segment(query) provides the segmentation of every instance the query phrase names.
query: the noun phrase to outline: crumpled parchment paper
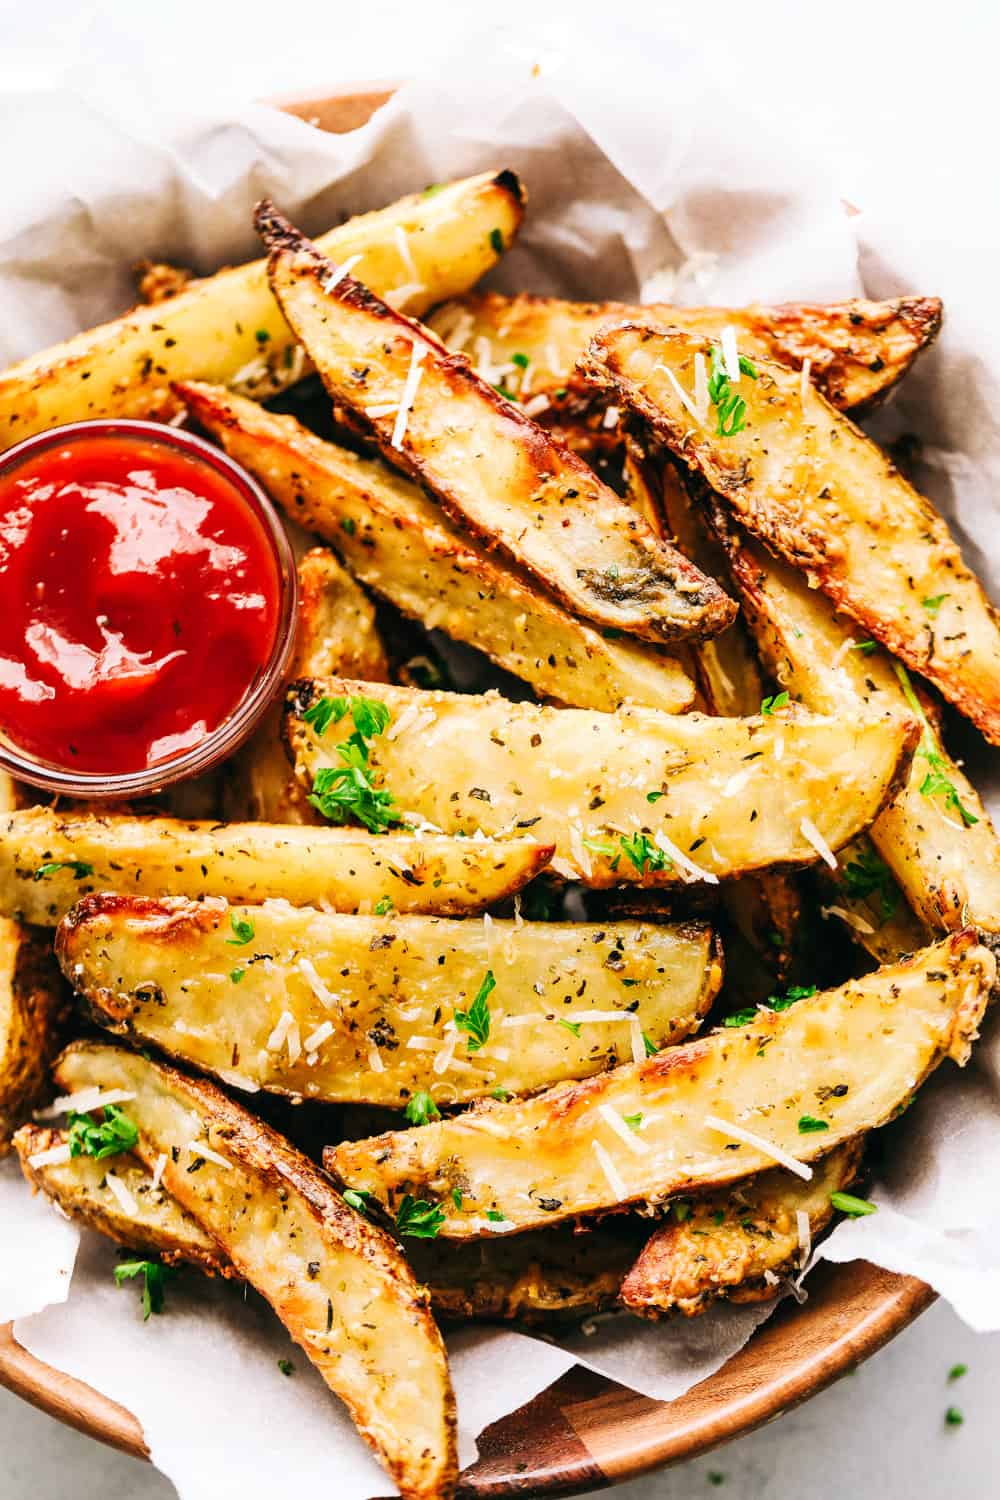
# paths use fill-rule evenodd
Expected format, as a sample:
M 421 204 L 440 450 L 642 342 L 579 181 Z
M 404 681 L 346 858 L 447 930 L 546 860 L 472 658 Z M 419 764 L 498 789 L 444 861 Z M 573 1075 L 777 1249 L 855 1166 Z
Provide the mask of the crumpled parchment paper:
M 578 24 L 569 41 L 550 28 L 527 39 L 465 36 L 428 76 L 407 86 L 363 130 L 336 139 L 259 104 L 215 114 L 140 62 L 107 78 L 96 65 L 0 72 L 0 137 L 8 167 L 0 214 L 0 363 L 15 359 L 121 310 L 132 298 L 128 268 L 142 256 L 174 259 L 203 271 L 259 253 L 249 224 L 252 203 L 266 192 L 309 232 L 445 177 L 508 165 L 524 175 L 532 204 L 521 238 L 491 279 L 497 287 L 591 297 L 671 296 L 684 303 L 938 292 L 948 303 L 947 331 L 880 421 L 882 431 L 916 430 L 928 441 L 926 487 L 953 519 L 985 576 L 1000 574 L 996 481 L 1000 478 L 1000 365 L 996 360 L 995 256 L 954 245 L 927 202 L 892 194 L 848 218 L 835 172 L 803 125 L 761 116 L 720 51 L 650 45 L 645 35 Z M 77 1232 L 29 1193 L 10 1164 L 0 1170 L 0 1320 L 16 1316 L 16 1337 L 37 1355 L 125 1403 L 142 1422 L 154 1459 L 188 1500 L 269 1500 L 292 1466 L 300 1489 L 335 1472 L 344 1500 L 385 1493 L 387 1482 L 312 1369 L 258 1298 L 190 1276 L 170 1285 L 168 1314 L 143 1325 L 135 1287 L 114 1290 L 112 1247 Z M 963 1075 L 947 1064 L 894 1129 L 886 1172 L 874 1191 L 880 1213 L 839 1227 L 820 1252 L 831 1259 L 867 1258 L 929 1279 L 976 1328 L 1000 1329 L 1000 1196 L 989 1191 L 990 1168 L 1000 1151 L 996 1027 Z M 465 1458 L 482 1427 L 521 1404 L 578 1360 L 654 1398 L 672 1399 L 709 1374 L 742 1345 L 768 1309 L 729 1308 L 663 1328 L 617 1317 L 552 1341 L 496 1329 L 468 1330 L 450 1339 Z M 996 756 L 969 738 L 969 755 L 996 789 Z M 291 1356 L 296 1373 L 284 1378 L 276 1360 Z M 31 136 L 30 161 L 16 146 Z

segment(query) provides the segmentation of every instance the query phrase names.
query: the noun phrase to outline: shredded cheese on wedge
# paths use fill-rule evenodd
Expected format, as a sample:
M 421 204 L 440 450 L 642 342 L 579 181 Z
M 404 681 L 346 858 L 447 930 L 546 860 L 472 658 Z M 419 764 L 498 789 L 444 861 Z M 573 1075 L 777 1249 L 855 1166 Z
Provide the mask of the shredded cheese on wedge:
M 524 414 L 532 419 L 548 410 L 551 404 L 549 397 L 542 393 L 538 393 L 530 398 L 524 405 Z
M 303 1044 L 307 1052 L 316 1053 L 321 1045 L 333 1034 L 335 1029 L 331 1021 L 326 1021 L 316 1028 L 305 1040 Z
M 838 862 L 836 856 L 811 819 L 804 817 L 800 820 L 799 828 L 802 835 L 816 851 L 827 865 L 835 871 L 838 867 Z
M 71 1150 L 68 1141 L 35 1153 L 28 1157 L 28 1164 L 33 1168 L 63 1164 L 71 1159 Z
M 811 1180 L 813 1175 L 812 1168 L 791 1155 L 782 1148 L 762 1137 L 732 1122 L 726 1121 L 712 1115 L 704 1116 L 704 1124 L 708 1128 L 758 1150 L 764 1155 L 783 1166 L 805 1181 Z
M 395 310 L 400 310 L 415 297 L 426 291 L 426 286 L 420 282 L 407 282 L 385 293 L 384 298 L 385 302 Z
M 630 1040 L 633 1062 L 638 1064 L 644 1062 L 647 1056 L 644 1036 L 638 1016 L 631 1014 L 630 1019 Z
M 440 1048 L 434 1059 L 432 1066 L 435 1075 L 442 1075 L 452 1063 L 453 1056 L 459 1040 L 458 1030 L 452 1030 L 446 1037 L 444 1044 Z
M 187 1144 L 186 1149 L 191 1156 L 203 1158 L 223 1167 L 228 1170 L 232 1170 L 234 1163 L 205 1143 L 197 1140 L 192 1140 Z
M 306 957 L 301 957 L 296 964 L 316 999 L 328 1010 L 339 1007 L 336 998 L 321 979 L 312 961 Z M 330 1025 L 330 1032 L 334 1029 Z
M 805 1210 L 799 1209 L 796 1213 L 796 1222 L 800 1253 L 799 1264 L 800 1268 L 806 1268 L 811 1252 L 811 1228 L 809 1215 Z
M 875 927 L 861 916 L 837 905 L 820 906 L 821 915 L 825 918 L 837 917 L 856 932 L 863 935 L 871 935 L 876 931 Z
M 379 419 L 399 412 L 399 403 L 394 402 L 390 402 L 362 407 L 363 413 L 371 419 Z
M 133 1216 L 138 1213 L 138 1204 L 135 1198 L 124 1182 L 112 1171 L 107 1171 L 105 1178 L 105 1183 L 125 1213 Z
M 322 285 L 322 289 L 328 293 L 332 292 L 335 288 L 353 269 L 363 258 L 363 252 L 348 257 L 342 262 L 331 270 Z
M 296 1062 L 301 1051 L 298 1024 L 291 1012 L 284 1010 L 265 1044 L 266 1050 L 277 1053 L 286 1043 L 290 1063 Z
M 618 406 L 612 404 L 607 407 L 602 420 L 602 428 L 607 429 L 612 429 L 618 426 L 620 418 L 620 410 Z
M 590 1143 L 616 1202 L 624 1202 L 629 1196 L 627 1187 L 608 1152 L 596 1139 L 592 1139 Z
M 620 1113 L 606 1102 L 598 1106 L 598 1112 L 609 1126 L 628 1149 L 638 1156 L 648 1154 L 650 1148 L 647 1142 L 643 1141 L 636 1132 L 632 1131 Z
M 124 1103 L 135 1099 L 136 1093 L 122 1089 L 103 1089 L 99 1086 L 90 1086 L 74 1093 L 57 1097 L 49 1105 L 34 1112 L 33 1118 L 37 1121 L 53 1119 L 70 1112 L 87 1113 L 96 1108 L 107 1105 Z
M 721 333 L 721 346 L 725 370 L 729 380 L 735 383 L 739 382 L 741 375 L 735 329 L 731 326 L 726 326 Z
M 694 403 L 701 422 L 706 420 L 709 407 L 709 395 L 707 373 L 707 366 L 704 354 L 697 352 L 694 357 L 695 384 L 694 391 Z
M 679 849 L 661 830 L 654 835 L 654 843 L 675 862 L 688 882 L 695 881 L 703 881 L 710 884 L 719 884 L 719 877 L 698 865 Z
M 163 1173 L 167 1164 L 168 1158 L 166 1153 L 160 1153 L 157 1158 L 155 1163 L 150 1185 L 152 1191 L 158 1190 L 162 1180 Z
M 670 369 L 658 361 L 654 366 L 654 370 L 662 372 L 666 377 L 685 408 L 696 422 L 702 422 L 695 405 Z
M 368 1055 L 369 1065 L 372 1071 L 376 1073 L 384 1073 L 385 1066 L 378 1047 L 370 1038 L 368 1044 Z
M 422 374 L 422 362 L 427 352 L 426 344 L 413 342 L 410 365 L 405 380 L 399 408 L 390 441 L 393 448 L 400 450 L 404 439 L 408 417 L 413 406 Z
M 413 281 L 419 280 L 419 274 L 410 247 L 407 232 L 399 225 L 395 225 L 394 230 L 394 237 L 402 260 Z
M 799 391 L 802 404 L 806 403 L 810 382 L 811 360 L 807 357 L 803 362 L 800 373 L 800 386 Z

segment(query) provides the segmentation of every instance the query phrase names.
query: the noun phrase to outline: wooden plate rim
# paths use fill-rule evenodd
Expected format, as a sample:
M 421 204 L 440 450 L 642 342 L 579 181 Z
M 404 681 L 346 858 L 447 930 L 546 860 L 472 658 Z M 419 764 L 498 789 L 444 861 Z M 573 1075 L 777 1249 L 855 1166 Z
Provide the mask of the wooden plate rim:
M 725 1366 L 676 1401 L 660 1404 L 577 1367 L 524 1407 L 495 1424 L 482 1435 L 480 1461 L 462 1476 L 461 1494 L 479 1497 L 519 1493 L 571 1493 L 629 1479 L 656 1467 L 689 1459 L 742 1435 L 813 1395 L 881 1348 L 931 1304 L 936 1294 L 923 1282 L 860 1262 L 842 1266 L 821 1266 L 810 1279 L 810 1299 L 801 1307 L 787 1302 Z M 12 1324 L 0 1325 L 0 1384 L 68 1426 L 137 1458 L 150 1459 L 141 1427 L 132 1413 L 92 1387 L 39 1360 L 15 1340 Z M 371 82 L 329 93 L 317 91 L 269 101 L 321 129 L 338 133 L 362 126 L 396 89 L 393 82 Z

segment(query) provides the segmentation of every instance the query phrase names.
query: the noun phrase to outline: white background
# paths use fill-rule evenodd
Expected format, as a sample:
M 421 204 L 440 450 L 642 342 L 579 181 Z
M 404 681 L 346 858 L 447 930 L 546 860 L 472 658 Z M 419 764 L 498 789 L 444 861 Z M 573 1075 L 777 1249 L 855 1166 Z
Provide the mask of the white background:
M 806 115 L 841 165 L 845 196 L 862 205 L 874 193 L 925 194 L 947 222 L 948 206 L 960 192 L 964 207 L 996 195 L 997 22 L 990 0 L 950 0 L 947 6 L 884 0 L 821 5 L 795 0 L 661 0 L 655 4 L 504 0 L 488 5 L 450 1 L 298 0 L 290 7 L 259 0 L 172 0 L 169 6 L 49 0 L 40 5 L 0 0 L 0 79 L 23 76 L 54 45 L 71 47 L 80 60 L 120 52 L 125 40 L 169 63 L 182 97 L 219 99 L 324 90 L 340 83 L 400 78 L 420 69 L 458 19 L 515 27 L 524 38 L 540 14 L 572 27 L 583 11 L 616 24 L 646 25 L 652 47 L 668 47 L 670 34 L 693 34 L 741 58 L 747 95 L 766 100 L 792 134 Z M 995 1494 L 994 1465 L 1000 1451 L 992 1395 L 1000 1379 L 1000 1335 L 976 1338 L 939 1306 L 857 1374 L 778 1423 L 706 1459 L 626 1487 L 622 1495 L 670 1500 L 717 1493 L 735 1500 L 839 1500 L 842 1495 L 922 1499 L 953 1492 L 973 1500 Z M 95 1446 L 0 1392 L 0 1500 L 166 1500 L 173 1489 L 150 1469 Z M 609 105 L 628 92 L 628 79 L 608 76 Z M 946 1428 L 943 1411 L 953 1402 L 965 1415 L 961 1428 Z M 740 95 L 735 95 L 723 131 L 741 129 Z M 959 1360 L 970 1365 L 968 1376 L 949 1387 L 946 1372 Z M 717 1491 L 708 1472 L 726 1476 Z

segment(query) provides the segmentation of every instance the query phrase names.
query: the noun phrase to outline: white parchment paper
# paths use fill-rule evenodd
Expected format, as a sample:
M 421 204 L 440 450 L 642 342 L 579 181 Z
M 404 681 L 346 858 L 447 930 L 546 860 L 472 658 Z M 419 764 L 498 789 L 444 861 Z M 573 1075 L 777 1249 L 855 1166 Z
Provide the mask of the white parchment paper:
M 111 71 L 41 60 L 27 73 L 0 66 L 0 138 L 8 168 L 0 210 L 0 361 L 12 360 L 121 310 L 131 297 L 128 269 L 140 257 L 173 258 L 205 270 L 258 252 L 249 225 L 253 201 L 267 192 L 310 232 L 447 176 L 509 165 L 524 175 L 532 202 L 523 234 L 492 279 L 496 286 L 588 297 L 674 296 L 680 302 L 941 293 L 949 307 L 946 333 L 881 421 L 885 431 L 916 429 L 928 442 L 926 486 L 956 523 L 974 562 L 994 581 L 1000 574 L 996 481 L 1000 478 L 1000 378 L 994 232 L 958 246 L 926 199 L 891 192 L 847 218 L 836 172 L 801 120 L 761 116 L 722 54 L 633 36 L 617 19 L 614 29 L 537 30 L 529 40 L 465 37 L 429 76 L 408 86 L 361 131 L 335 139 L 260 105 L 213 114 L 137 56 Z M 77 1232 L 30 1196 L 11 1169 L 0 1171 L 0 1319 L 17 1316 L 16 1335 L 34 1353 L 124 1402 L 141 1420 L 155 1460 L 187 1500 L 270 1500 L 293 1458 L 296 1480 L 336 1478 L 345 1500 L 386 1492 L 387 1483 L 308 1364 L 257 1298 L 189 1276 L 170 1286 L 170 1313 L 143 1326 L 135 1288 L 113 1289 L 113 1250 L 87 1234 L 77 1254 Z M 1000 1198 L 990 1190 L 990 1168 L 1000 1152 L 999 1039 L 993 1027 L 964 1076 L 948 1064 L 895 1128 L 876 1215 L 838 1228 L 821 1252 L 835 1260 L 863 1256 L 929 1279 L 975 1327 L 1000 1329 Z M 553 1343 L 506 1331 L 468 1330 L 450 1341 L 466 1461 L 476 1434 L 579 1360 L 657 1399 L 672 1399 L 719 1367 L 747 1338 L 767 1310 L 731 1308 L 664 1328 L 616 1318 Z M 970 737 L 970 751 L 984 776 L 996 774 L 996 762 Z M 284 1356 L 296 1364 L 290 1379 L 276 1369 Z M 32 139 L 29 170 L 18 144 Z

